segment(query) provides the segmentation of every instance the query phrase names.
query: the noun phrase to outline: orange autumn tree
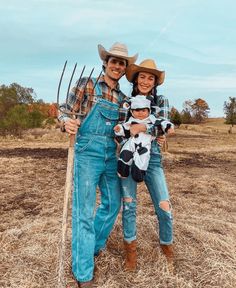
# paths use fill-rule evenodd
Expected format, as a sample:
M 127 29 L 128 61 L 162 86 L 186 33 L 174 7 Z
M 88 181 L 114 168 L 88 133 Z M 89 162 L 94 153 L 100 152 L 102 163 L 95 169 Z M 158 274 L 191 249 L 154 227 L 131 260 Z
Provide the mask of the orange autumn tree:
M 210 109 L 206 101 L 200 98 L 196 99 L 195 98 L 194 103 L 192 100 L 188 100 L 184 102 L 184 109 L 181 114 L 183 122 L 184 123 L 200 123 L 205 121 L 208 117 L 208 116 Z M 186 121 L 184 120 L 186 115 L 188 115 L 188 121 Z
M 29 106 L 29 111 L 33 111 L 37 110 L 41 112 L 44 116 L 46 118 L 57 118 L 58 111 L 57 106 L 57 104 L 55 103 L 49 104 L 51 103 L 44 103 L 43 100 L 40 100 L 30 105 Z
M 205 121 L 208 117 L 208 116 L 210 109 L 206 101 L 200 98 L 199 98 L 195 100 L 195 101 L 192 105 L 192 109 L 193 117 L 196 123 L 200 123 Z

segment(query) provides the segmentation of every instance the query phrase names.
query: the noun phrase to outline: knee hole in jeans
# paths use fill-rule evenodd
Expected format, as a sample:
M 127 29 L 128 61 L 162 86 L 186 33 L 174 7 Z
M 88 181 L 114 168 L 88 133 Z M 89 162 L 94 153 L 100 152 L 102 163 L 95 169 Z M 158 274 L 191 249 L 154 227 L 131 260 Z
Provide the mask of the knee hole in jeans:
M 171 205 L 169 200 L 162 200 L 161 202 L 160 200 L 159 206 L 161 209 L 167 212 L 170 212 L 171 210 Z

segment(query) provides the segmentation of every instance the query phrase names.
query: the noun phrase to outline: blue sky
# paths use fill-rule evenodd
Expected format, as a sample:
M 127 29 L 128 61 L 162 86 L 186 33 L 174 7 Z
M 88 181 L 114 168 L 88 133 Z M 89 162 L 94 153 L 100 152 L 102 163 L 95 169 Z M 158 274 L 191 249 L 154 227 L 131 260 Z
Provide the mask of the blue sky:
M 97 45 L 101 44 L 108 49 L 116 41 L 127 44 L 130 54 L 140 53 L 136 64 L 147 58 L 154 58 L 160 70 L 166 70 L 166 79 L 164 84 L 159 87 L 158 93 L 167 96 L 171 105 L 182 111 L 184 100 L 202 98 L 209 104 L 211 117 L 223 117 L 223 103 L 230 97 L 236 97 L 236 0 L 215 1 L 211 0 L 152 0 L 148 1 L 132 0 L 121 0 L 117 1 L 103 0 L 0 0 L 0 84 L 8 85 L 15 82 L 25 87 L 32 87 L 37 95 L 37 99 L 42 99 L 46 102 L 55 102 L 58 82 L 64 62 L 68 59 L 68 69 L 62 88 L 62 99 L 67 90 L 66 86 L 75 62 L 78 62 L 78 70 L 75 79 L 79 74 L 80 69 L 86 64 L 86 75 L 90 72 L 91 68 L 95 67 L 94 75 L 100 72 L 102 64 L 97 51 Z M 121 82 L 122 90 L 128 94 L 132 88 L 124 77 Z

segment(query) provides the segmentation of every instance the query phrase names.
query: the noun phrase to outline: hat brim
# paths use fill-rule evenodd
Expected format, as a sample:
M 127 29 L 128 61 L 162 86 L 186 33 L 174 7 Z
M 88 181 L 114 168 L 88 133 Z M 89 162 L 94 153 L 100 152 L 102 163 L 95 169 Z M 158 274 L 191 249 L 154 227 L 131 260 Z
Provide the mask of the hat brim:
M 157 78 L 156 85 L 160 85 L 164 82 L 165 76 L 165 71 L 161 71 L 156 69 L 148 68 L 139 66 L 135 64 L 132 64 L 128 66 L 126 70 L 126 77 L 129 82 L 133 82 L 135 75 L 140 72 L 147 72 L 156 76 Z
M 98 46 L 98 50 L 100 58 L 104 61 L 106 60 L 108 56 L 111 56 L 127 60 L 128 64 L 129 65 L 133 64 L 137 60 L 138 54 L 133 55 L 135 56 L 130 57 L 118 54 L 115 54 L 111 53 L 105 49 L 102 45 L 99 44 Z

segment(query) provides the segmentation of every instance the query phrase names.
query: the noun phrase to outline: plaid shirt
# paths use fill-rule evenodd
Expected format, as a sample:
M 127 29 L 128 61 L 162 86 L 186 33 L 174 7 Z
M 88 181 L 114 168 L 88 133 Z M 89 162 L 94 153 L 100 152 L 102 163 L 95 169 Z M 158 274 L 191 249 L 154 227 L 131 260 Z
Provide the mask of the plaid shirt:
M 82 118 L 89 112 L 96 101 L 96 90 L 94 87 L 94 82 L 90 79 L 86 85 L 88 77 L 83 77 L 80 81 L 80 83 L 77 81 L 75 86 L 71 90 L 68 96 L 67 102 L 60 105 L 60 111 L 58 117 L 59 121 L 66 121 L 71 118 L 68 114 L 61 112 L 65 110 L 83 114 Z M 103 74 L 96 83 L 100 86 L 102 93 L 102 98 L 114 103 L 118 103 L 119 98 L 123 99 L 126 96 L 121 92 L 119 84 L 113 89 L 110 88 L 105 81 Z M 76 90 L 77 83 L 78 86 Z

